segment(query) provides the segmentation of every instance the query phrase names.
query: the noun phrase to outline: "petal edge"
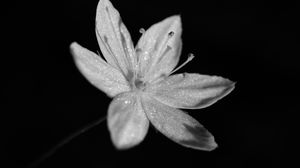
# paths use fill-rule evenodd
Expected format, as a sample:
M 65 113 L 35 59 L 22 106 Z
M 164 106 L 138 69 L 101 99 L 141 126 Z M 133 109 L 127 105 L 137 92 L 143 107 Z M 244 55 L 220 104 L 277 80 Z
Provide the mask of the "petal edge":
M 167 77 L 165 80 L 161 80 L 160 82 L 153 85 L 148 88 L 148 92 L 150 92 L 156 99 L 165 104 L 177 108 L 194 109 L 198 109 L 207 107 L 213 104 L 230 93 L 235 87 L 235 83 L 227 79 L 217 76 L 210 76 L 206 75 L 194 74 L 184 73 L 186 74 L 178 74 Z
M 139 144 L 145 137 L 147 133 L 149 125 L 149 122 L 147 118 L 137 97 L 132 93 L 123 93 L 114 98 L 109 107 L 108 114 L 108 126 L 111 138 L 114 145 L 117 149 L 127 149 Z
M 216 142 L 215 142 L 212 134 L 196 120 L 192 117 L 182 111 L 163 104 L 156 100 L 152 98 L 144 98 L 142 101 L 142 106 L 143 106 L 147 116 L 150 121 L 154 126 L 158 130 L 167 137 L 173 141 L 183 146 L 195 149 L 201 150 L 210 151 L 216 148 L 217 146 Z

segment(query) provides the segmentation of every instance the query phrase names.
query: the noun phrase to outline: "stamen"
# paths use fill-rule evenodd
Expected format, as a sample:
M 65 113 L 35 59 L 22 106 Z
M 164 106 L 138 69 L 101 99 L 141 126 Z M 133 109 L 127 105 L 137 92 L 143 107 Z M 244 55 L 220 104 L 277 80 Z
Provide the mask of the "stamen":
M 108 52 L 110 52 L 110 53 L 113 57 L 113 58 L 118 65 L 119 65 L 118 61 L 114 53 L 113 52 L 113 51 L 110 46 L 108 42 L 108 40 L 107 36 L 104 35 L 103 37 L 104 39 L 104 43 L 106 47 Z M 120 70 L 121 70 L 121 69 L 119 66 Z
M 169 40 L 173 37 L 171 36 L 173 36 L 176 34 L 172 31 L 171 30 L 168 34 L 167 40 L 165 41 L 163 46 L 167 45 L 165 50 L 160 52 L 159 55 L 160 57 L 158 61 L 157 59 L 157 63 L 159 63 L 163 58 L 172 48 L 172 47 L 168 45 Z
M 165 55 L 172 49 L 168 44 L 167 47 L 163 53 L 162 55 L 157 62 L 158 64 L 165 56 Z
M 125 59 L 126 57 L 125 61 L 127 66 L 127 70 L 128 69 L 134 68 L 132 66 L 132 63 L 130 61 L 131 59 L 130 58 L 128 49 L 126 44 L 127 44 L 124 36 L 122 32 L 120 34 L 121 38 L 121 42 L 123 50 L 125 54 Z
M 173 36 L 175 33 L 172 31 L 168 33 L 169 38 Z
M 113 58 L 115 62 L 117 62 L 116 58 L 113 52 L 109 46 L 107 37 L 105 36 L 103 36 L 104 39 L 102 39 L 102 37 L 97 30 L 96 31 L 96 32 L 99 38 L 102 42 L 104 45 L 104 46 L 106 49 L 110 54 L 111 56 L 112 54 L 112 58 Z M 106 61 L 108 61 L 107 59 Z
M 98 31 L 96 31 L 100 38 L 100 40 L 106 45 L 104 45 L 106 49 L 112 56 L 112 57 L 114 60 L 117 66 L 124 76 L 125 76 L 125 74 L 122 70 L 118 61 L 109 44 L 108 41 L 107 37 L 104 35 L 103 38 L 104 38 L 103 40 L 101 36 L 100 36 Z
M 145 33 L 145 29 L 144 28 L 140 28 L 139 31 L 142 35 L 143 34 Z
M 171 74 L 175 72 L 181 68 L 189 62 L 194 58 L 194 55 L 193 54 L 189 54 L 189 55 L 186 61 L 174 70 L 169 74 Z
M 117 36 L 120 35 L 120 34 L 116 32 L 114 27 L 115 27 L 112 21 L 113 19 L 112 20 L 110 12 L 108 8 L 109 7 L 104 8 L 106 9 L 107 14 L 109 18 L 110 23 L 112 28 L 113 34 L 114 32 L 115 37 L 119 37 Z M 118 21 L 119 31 L 122 23 L 122 22 L 121 18 L 120 17 Z M 119 66 L 121 71 L 122 71 L 122 72 L 124 76 L 126 72 L 124 72 L 124 70 Z M 107 38 L 108 37 L 104 36 L 105 39 L 104 39 L 107 44 L 108 44 L 107 42 Z M 126 61 L 127 67 L 128 65 L 129 67 L 128 62 L 127 60 L 123 60 Z M 120 65 L 118 61 L 116 59 L 118 66 L 119 64 Z M 124 45 L 123 48 L 123 50 L 125 53 L 124 49 Z M 121 34 L 123 33 L 121 32 L 120 32 Z M 111 50 L 110 46 L 109 47 Z M 122 43 L 121 45 L 123 45 Z M 114 57 L 116 57 L 115 55 Z

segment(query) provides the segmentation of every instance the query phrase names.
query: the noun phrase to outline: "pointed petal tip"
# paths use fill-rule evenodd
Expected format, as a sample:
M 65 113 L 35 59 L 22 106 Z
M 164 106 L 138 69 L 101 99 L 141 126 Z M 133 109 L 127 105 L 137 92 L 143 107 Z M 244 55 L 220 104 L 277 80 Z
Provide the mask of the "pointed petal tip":
M 229 79 L 220 77 L 222 80 L 223 81 L 221 81 L 214 86 L 223 86 L 224 88 L 224 89 L 221 95 L 223 95 L 219 98 L 221 98 L 229 94 L 235 87 L 236 82 Z M 218 76 L 215 77 L 219 78 Z
M 192 134 L 194 138 L 187 140 L 181 140 L 180 143 L 185 146 L 191 148 L 199 150 L 207 151 L 211 151 L 217 148 L 218 146 L 214 139 L 213 135 L 209 132 L 202 126 L 196 125 L 198 126 L 193 127 L 184 124 L 186 130 Z
M 126 150 L 127 150 L 133 147 L 135 145 L 127 145 L 129 144 L 125 145 L 122 145 L 114 143 L 113 142 L 113 146 L 114 146 L 116 150 L 121 150 L 119 151 Z
M 72 55 L 75 57 L 75 53 L 82 50 L 83 49 L 84 49 L 81 45 L 76 42 L 72 42 L 70 45 L 70 48 L 69 48 Z
M 143 132 L 142 135 L 138 135 L 138 136 L 131 134 L 132 135 L 127 135 L 123 134 L 123 136 L 115 136 L 111 135 L 111 139 L 112 143 L 115 148 L 115 149 L 120 150 L 126 150 L 134 147 L 138 145 L 143 142 L 144 138 L 145 138 L 148 131 L 148 124 L 147 127 L 146 132 Z
M 215 141 L 213 136 L 212 136 L 209 141 L 210 142 L 209 145 L 209 149 L 208 147 L 206 151 L 211 151 L 215 150 L 218 146 L 218 145 Z
M 159 23 L 163 23 L 177 27 L 179 25 L 180 27 L 181 23 L 181 16 L 179 15 L 174 15 L 170 16 L 164 19 L 160 22 L 156 23 L 158 24 Z
M 230 85 L 234 85 L 238 82 L 234 81 L 233 81 L 227 78 L 224 78 L 225 81 Z
M 234 89 L 237 82 L 236 81 L 232 81 L 228 79 L 227 80 L 228 85 L 227 83 L 226 95 L 227 94 L 228 94 Z
M 79 58 L 83 57 L 84 55 L 83 53 L 87 52 L 85 51 L 83 50 L 87 50 L 88 52 L 92 52 L 87 49 L 83 47 L 79 44 L 76 42 L 72 42 L 70 45 L 70 52 L 74 59 L 77 60 Z M 76 64 L 78 63 L 77 61 Z
M 72 42 L 70 45 L 70 47 L 71 51 L 80 44 L 76 43 L 78 42 Z
M 76 55 L 75 56 L 76 50 L 77 49 L 81 46 L 76 42 L 72 42 L 70 45 L 69 50 L 74 59 L 75 59 Z
M 112 4 L 111 3 L 109 0 L 99 0 L 98 5 L 108 4 Z
M 172 24 L 181 24 L 181 16 L 179 15 L 174 15 L 167 18 L 167 19 L 171 21 L 172 22 L 174 23 Z
M 237 82 L 235 81 L 231 81 L 231 86 L 234 88 Z
M 113 145 L 114 146 L 116 150 L 121 150 L 119 151 L 126 150 L 127 150 L 136 146 L 140 144 L 142 141 L 137 142 L 125 143 L 120 142 L 112 141 Z
M 70 47 L 71 47 L 77 44 L 77 42 L 73 41 L 72 43 L 71 41 Z
M 181 21 L 181 15 L 180 14 L 176 14 L 178 15 L 174 15 L 170 17 L 176 21 Z

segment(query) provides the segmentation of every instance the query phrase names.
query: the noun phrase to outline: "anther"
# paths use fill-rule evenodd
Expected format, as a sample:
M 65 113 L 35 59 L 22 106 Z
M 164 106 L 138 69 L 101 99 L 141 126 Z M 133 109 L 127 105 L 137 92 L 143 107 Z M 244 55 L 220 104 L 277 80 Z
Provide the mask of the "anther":
M 194 55 L 190 53 L 186 61 L 174 70 L 169 74 L 171 74 L 183 67 L 185 65 L 189 62 L 194 58 Z
M 144 28 L 140 28 L 139 32 L 142 34 L 146 33 L 145 32 L 145 29 Z
M 171 32 L 168 33 L 168 36 L 171 37 L 175 34 L 172 30 Z

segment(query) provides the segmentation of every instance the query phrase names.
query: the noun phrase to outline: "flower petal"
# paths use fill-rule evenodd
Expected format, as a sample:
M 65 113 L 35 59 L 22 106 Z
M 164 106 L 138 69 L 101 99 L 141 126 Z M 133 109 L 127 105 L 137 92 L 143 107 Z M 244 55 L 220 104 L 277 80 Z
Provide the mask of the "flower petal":
M 182 32 L 180 16 L 173 16 L 167 18 L 160 22 L 150 27 L 143 35 L 139 41 L 136 48 L 139 66 L 139 73 L 143 80 L 151 83 L 152 80 L 154 80 L 162 75 L 169 75 L 174 68 L 177 64 L 181 53 L 182 44 L 181 39 L 181 32 Z
M 157 129 L 166 136 L 172 140 L 184 146 L 196 149 L 210 151 L 216 148 L 217 144 L 215 143 L 214 138 L 200 123 L 193 118 L 182 111 L 171 107 L 161 103 L 153 98 L 143 98 L 142 104 L 148 118 L 155 127 Z
M 133 69 L 133 65 L 135 65 L 135 54 L 134 49 L 130 35 L 126 27 L 123 23 L 120 16 L 119 12 L 115 9 L 109 0 L 100 0 L 97 7 L 96 20 L 96 33 L 98 42 L 102 53 L 109 64 L 118 69 L 126 76 L 130 73 L 129 71 Z
M 126 149 L 134 146 L 140 143 L 144 138 L 148 130 L 149 122 L 142 108 L 139 100 L 134 94 L 130 93 L 123 93 L 114 98 L 109 107 L 108 114 L 108 126 L 110 133 L 111 138 L 113 143 L 117 149 Z
M 160 82 L 149 87 L 149 91 L 152 92 L 154 97 L 161 102 L 167 105 L 178 108 L 196 109 L 208 107 L 231 92 L 234 88 L 235 83 L 227 79 L 221 77 L 195 74 L 184 73 L 186 74 L 179 74 L 168 77 Z
M 76 64 L 78 68 L 85 78 L 92 84 L 99 89 L 104 92 L 109 96 L 112 97 L 120 93 L 130 90 L 130 86 L 129 86 L 127 81 L 123 75 L 116 69 L 110 65 L 105 62 L 102 58 L 94 53 L 74 42 L 70 45 L 70 48 Z

